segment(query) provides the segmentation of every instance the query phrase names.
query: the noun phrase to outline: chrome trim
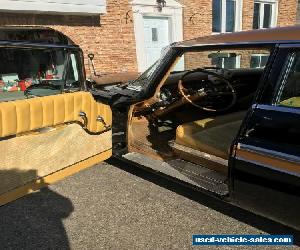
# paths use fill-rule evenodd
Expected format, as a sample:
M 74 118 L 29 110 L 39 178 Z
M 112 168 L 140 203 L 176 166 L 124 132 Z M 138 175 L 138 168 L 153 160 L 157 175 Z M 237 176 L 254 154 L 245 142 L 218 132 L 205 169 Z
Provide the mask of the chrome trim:
M 288 154 L 276 151 L 254 146 L 238 143 L 238 149 L 242 149 L 248 151 L 252 153 L 256 153 L 262 155 L 263 155 L 281 160 L 285 160 L 293 163 L 300 164 L 300 157 L 298 156 Z
M 279 48 L 300 48 L 300 44 L 298 43 L 296 44 L 287 43 L 283 44 L 281 44 L 280 43 Z M 297 42 L 296 40 L 295 42 Z
M 174 148 L 178 150 L 192 154 L 200 158 L 202 158 L 209 161 L 214 162 L 221 165 L 228 167 L 228 160 L 226 160 L 220 157 L 204 152 L 182 145 L 178 144 L 174 141 L 171 141 L 168 143 L 171 148 Z
M 193 48 L 197 47 L 201 48 L 202 47 L 206 47 L 233 46 L 246 46 L 251 47 L 259 45 L 271 45 L 279 47 L 282 45 L 286 45 L 290 47 L 294 47 L 299 46 L 300 48 L 300 40 L 276 40 L 272 41 L 259 41 L 239 42 L 227 42 L 221 43 L 223 42 L 215 43 L 205 43 L 207 44 L 201 43 L 197 43 L 189 45 L 185 44 L 186 43 L 191 41 L 185 41 L 174 44 L 175 49 L 176 48 Z
M 288 171 L 285 170 L 281 168 L 277 168 L 273 166 L 266 164 L 264 164 L 260 162 L 252 160 L 250 160 L 240 156 L 236 156 L 236 159 L 239 160 L 246 162 L 251 163 L 255 165 L 258 165 L 262 167 L 266 168 L 283 173 L 291 175 L 298 177 L 300 177 L 300 174 L 294 172 Z
M 101 123 L 102 125 L 103 123 L 104 128 L 107 129 L 111 129 L 111 127 L 112 126 L 108 125 L 107 124 L 102 116 L 98 115 L 100 116 L 97 116 L 96 121 Z
M 260 105 L 255 105 L 257 106 L 253 108 L 256 109 L 258 109 L 270 111 L 274 111 L 286 113 L 290 113 L 299 114 L 300 116 L 300 108 L 295 108 L 279 106 L 272 105 L 268 105 L 258 104 Z
M 87 128 L 88 120 L 86 113 L 82 111 L 79 112 L 79 117 L 83 119 L 84 129 L 86 129 Z
M 227 46 L 246 46 L 269 45 L 275 45 L 279 42 L 274 41 L 271 42 L 227 42 L 221 43 L 223 42 L 215 43 L 202 43 L 188 44 L 184 44 L 185 42 L 180 43 L 182 44 L 175 44 L 174 47 L 179 48 L 184 48 L 207 47 Z M 187 42 L 189 42 L 188 40 Z

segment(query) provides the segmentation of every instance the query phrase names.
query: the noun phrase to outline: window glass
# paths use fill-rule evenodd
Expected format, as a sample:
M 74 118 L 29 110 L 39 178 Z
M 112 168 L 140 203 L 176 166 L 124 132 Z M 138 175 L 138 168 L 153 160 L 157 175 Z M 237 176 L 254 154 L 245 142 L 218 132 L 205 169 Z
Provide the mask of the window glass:
M 250 69 L 251 55 L 254 54 L 262 54 L 267 55 L 271 52 L 267 49 L 263 48 L 257 48 L 238 48 L 232 49 L 226 48 L 215 50 L 211 50 L 192 52 L 188 52 L 184 53 L 170 70 L 171 75 L 177 74 L 189 70 L 193 70 L 199 68 L 213 68 L 217 67 L 220 68 L 224 68 L 232 70 L 236 70 L 238 72 L 243 72 L 243 69 L 252 70 Z M 148 86 L 147 84 L 153 75 L 157 74 L 158 70 L 164 61 L 161 59 L 165 58 L 163 57 L 159 60 L 139 77 L 134 81 L 130 82 L 128 88 L 138 91 Z M 263 72 L 263 68 L 258 70 L 253 70 L 256 75 L 260 76 L 260 71 Z M 167 50 L 163 53 L 166 55 Z
M 269 57 L 269 55 L 263 55 L 259 58 L 261 59 L 260 64 L 260 68 L 264 68 L 266 65 L 268 61 Z
M 80 87 L 79 78 L 79 74 L 77 62 L 75 54 L 70 54 L 70 63 L 67 76 L 66 83 L 66 87 L 69 88 L 78 88 Z
M 212 27 L 213 32 L 221 32 L 221 0 L 213 0 L 212 13 L 212 17 L 213 29 Z
M 242 11 L 237 8 L 238 7 L 237 3 L 241 0 L 213 0 L 212 3 L 212 31 L 214 32 L 223 33 L 228 32 L 232 32 L 236 31 L 236 19 L 238 16 L 238 11 Z
M 233 69 L 237 68 L 237 63 L 240 59 L 239 56 L 231 56 L 233 57 L 223 58 L 212 58 L 211 63 L 214 66 L 220 68 L 229 69 Z
M 152 40 L 153 42 L 157 42 L 158 40 L 158 32 L 157 28 L 152 28 Z
M 253 24 L 253 29 L 259 29 L 260 25 L 260 5 L 259 3 L 255 3 L 254 6 Z
M 275 104 L 282 106 L 300 108 L 300 52 L 297 52 L 290 55 L 285 67 L 284 68 L 282 76 L 279 85 L 280 86 L 276 97 Z
M 224 58 L 224 63 L 223 68 L 228 69 L 233 69 L 237 68 L 237 61 L 240 59 L 239 56 L 234 57 Z
M 35 96 L 42 96 L 60 93 L 64 89 L 66 73 L 65 67 L 67 56 L 67 51 L 64 49 L 49 48 L 39 49 L 32 48 L 28 49 L 12 48 L 0 48 L 0 102 L 27 98 Z M 77 82 L 79 77 L 77 67 L 75 54 L 71 59 L 72 65 L 72 72 L 73 76 L 69 75 L 70 79 Z
M 272 11 L 272 7 L 271 4 L 264 4 L 264 13 L 263 28 L 270 28 L 271 26 Z
M 275 26 L 275 22 L 274 24 L 275 18 L 275 6 L 276 2 L 275 1 L 273 2 L 268 1 L 264 2 L 265 1 L 254 2 L 253 24 L 253 29 L 257 29 L 268 28 Z
M 235 17 L 236 13 L 235 12 L 236 8 L 235 4 L 237 3 L 233 0 L 227 0 L 226 3 L 226 32 L 233 32 L 235 29 Z
M 183 55 L 184 59 L 184 66 L 181 71 L 188 70 L 192 70 L 198 68 L 211 67 L 215 67 L 227 69 L 250 69 L 251 67 L 252 54 L 261 55 L 268 57 L 270 52 L 266 49 L 262 49 L 256 48 L 258 49 L 234 49 L 214 50 L 194 52 L 187 52 Z M 260 68 L 264 68 L 262 60 L 260 60 Z M 174 71 L 178 71 L 176 67 Z
M 250 67 L 253 68 L 263 68 L 265 67 L 269 57 L 269 55 L 258 54 L 254 54 L 252 55 L 251 56 Z

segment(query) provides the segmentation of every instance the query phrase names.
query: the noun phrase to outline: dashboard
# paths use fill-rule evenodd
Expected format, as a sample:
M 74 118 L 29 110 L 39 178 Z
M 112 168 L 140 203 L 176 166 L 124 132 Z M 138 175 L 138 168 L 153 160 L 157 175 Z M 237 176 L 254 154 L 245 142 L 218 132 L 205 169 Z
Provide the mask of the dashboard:
M 241 101 L 249 99 L 249 101 L 247 102 L 251 102 L 251 96 L 253 96 L 257 88 L 264 69 L 234 69 L 230 70 L 214 70 L 215 73 L 220 74 L 229 81 L 232 85 L 237 95 L 237 104 Z M 163 86 L 160 90 L 159 101 L 151 107 L 152 109 L 156 109 L 168 106 L 177 101 L 181 98 L 180 94 L 178 90 L 178 82 L 187 71 L 183 71 L 179 72 L 173 72 L 169 77 Z M 220 78 L 201 72 L 196 72 L 191 74 L 184 78 L 184 86 L 189 89 L 195 90 L 196 91 L 202 88 L 211 91 L 216 91 L 217 88 L 219 91 L 223 91 L 224 86 Z M 244 103 L 244 105 L 251 105 L 250 103 Z M 210 90 L 208 88 L 216 88 Z

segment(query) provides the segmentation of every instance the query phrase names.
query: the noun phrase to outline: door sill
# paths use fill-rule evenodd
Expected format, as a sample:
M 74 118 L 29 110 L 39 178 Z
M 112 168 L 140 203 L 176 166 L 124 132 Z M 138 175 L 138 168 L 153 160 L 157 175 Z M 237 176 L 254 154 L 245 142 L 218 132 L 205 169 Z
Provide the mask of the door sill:
M 151 171 L 173 179 L 182 183 L 183 184 L 188 185 L 214 196 L 227 197 L 229 193 L 227 181 L 227 175 L 215 171 L 180 159 L 175 159 L 164 161 L 149 158 L 139 153 L 133 152 L 132 153 L 128 153 L 118 158 L 124 161 L 135 164 L 136 166 L 145 168 Z
M 189 162 L 191 162 L 197 165 L 200 164 L 200 165 L 215 171 L 222 173 L 226 175 L 228 174 L 228 160 L 224 159 L 208 153 L 199 151 L 176 143 L 175 141 L 171 141 L 168 145 L 172 148 L 174 153 L 181 159 L 183 159 Z

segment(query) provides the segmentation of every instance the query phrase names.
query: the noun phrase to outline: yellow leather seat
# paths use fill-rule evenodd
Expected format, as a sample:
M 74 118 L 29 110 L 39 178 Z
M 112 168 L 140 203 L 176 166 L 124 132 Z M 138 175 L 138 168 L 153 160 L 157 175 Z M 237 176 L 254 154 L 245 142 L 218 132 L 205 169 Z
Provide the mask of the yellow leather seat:
M 300 97 L 294 97 L 290 98 L 280 102 L 279 104 L 283 106 L 298 108 L 300 107 Z
M 232 142 L 237 134 L 242 122 L 242 121 L 246 114 L 246 112 L 237 112 L 235 113 L 212 118 L 208 118 L 184 124 L 178 127 L 176 133 L 176 143 L 196 150 L 220 157 L 224 159 L 228 159 L 228 152 Z

